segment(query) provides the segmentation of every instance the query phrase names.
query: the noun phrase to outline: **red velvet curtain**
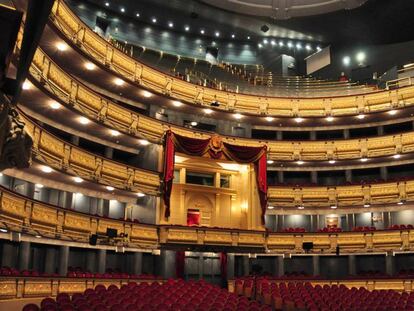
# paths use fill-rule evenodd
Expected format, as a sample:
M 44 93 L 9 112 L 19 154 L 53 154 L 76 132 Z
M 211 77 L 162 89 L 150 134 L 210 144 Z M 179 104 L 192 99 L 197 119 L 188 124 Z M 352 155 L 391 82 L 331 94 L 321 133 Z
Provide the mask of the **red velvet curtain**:
M 196 211 L 190 211 L 190 209 L 187 213 L 187 225 L 190 226 L 196 225 L 197 227 L 200 223 L 200 212 Z
M 221 252 L 220 255 L 220 268 L 222 280 L 227 280 L 227 254 L 223 252 Z
M 260 202 L 262 213 L 262 224 L 264 224 L 264 216 L 267 205 L 267 146 L 258 147 L 254 147 L 234 145 L 223 142 L 222 147 L 212 146 L 211 142 L 212 138 L 204 139 L 199 139 L 191 138 L 172 133 L 171 131 L 167 131 L 165 138 L 165 150 L 163 188 L 163 196 L 165 208 L 165 217 L 168 218 L 170 214 L 170 197 L 172 188 L 174 173 L 174 156 L 176 150 L 192 156 L 201 156 L 207 153 L 214 159 L 220 159 L 224 156 L 233 161 L 240 163 L 255 163 L 255 168 L 257 176 L 257 182 Z
M 185 258 L 185 252 L 183 251 L 176 251 L 176 260 L 175 264 L 176 272 L 176 278 L 180 278 L 183 279 L 184 277 Z

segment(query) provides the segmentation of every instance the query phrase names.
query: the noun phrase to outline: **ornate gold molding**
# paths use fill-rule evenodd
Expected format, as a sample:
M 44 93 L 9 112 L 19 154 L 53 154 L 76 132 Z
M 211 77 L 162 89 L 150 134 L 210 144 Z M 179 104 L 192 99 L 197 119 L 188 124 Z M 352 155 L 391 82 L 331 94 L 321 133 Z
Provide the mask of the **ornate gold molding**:
M 162 94 L 167 94 L 172 97 L 192 103 L 208 106 L 215 101 L 220 103 L 219 109 L 261 115 L 315 117 L 320 117 L 329 115 L 338 116 L 381 111 L 388 109 L 412 105 L 407 101 L 414 98 L 414 86 L 406 87 L 394 90 L 388 90 L 359 95 L 315 98 L 279 98 L 233 93 L 195 85 L 168 75 L 141 63 L 127 55 L 96 34 L 73 13 L 63 1 L 59 0 L 55 2 L 50 19 L 59 30 L 70 40 L 98 62 L 104 64 L 114 72 L 121 75 L 128 80 Z

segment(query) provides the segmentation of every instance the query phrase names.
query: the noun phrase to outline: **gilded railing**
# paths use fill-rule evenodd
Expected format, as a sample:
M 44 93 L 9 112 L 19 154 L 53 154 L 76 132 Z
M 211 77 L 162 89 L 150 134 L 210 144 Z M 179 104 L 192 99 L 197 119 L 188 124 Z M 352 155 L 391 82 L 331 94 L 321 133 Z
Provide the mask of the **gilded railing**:
M 70 295 L 77 293 L 82 293 L 89 288 L 93 289 L 96 285 L 101 284 L 107 287 L 112 284 L 119 287 L 130 282 L 134 282 L 138 283 L 145 282 L 150 284 L 154 282 L 163 282 L 163 280 L 145 279 L 100 279 L 88 278 L 82 279 L 78 278 L 52 277 L 0 277 L 0 300 L 47 297 L 55 297 L 60 293 L 66 293 Z
M 414 199 L 414 180 L 383 183 L 378 183 L 359 185 L 336 186 L 326 187 L 316 187 L 285 186 L 269 187 L 268 195 L 269 197 L 269 204 L 273 204 L 280 207 L 292 207 L 296 206 L 315 207 L 325 207 L 334 206 L 341 207 L 362 206 L 365 204 L 394 204 L 400 202 L 408 201 Z
M 21 113 L 20 118 L 26 123 L 25 128 L 27 132 L 33 139 L 33 149 L 34 157 L 41 162 L 53 168 L 65 171 L 76 176 L 106 185 L 110 185 L 118 188 L 155 195 L 158 194 L 160 180 L 159 173 L 128 166 L 96 155 L 85 151 L 75 146 L 65 142 L 50 134 Z
M 31 75 L 64 103 L 78 111 L 89 118 L 103 123 L 122 132 L 159 142 L 164 132 L 168 129 L 185 136 L 197 138 L 207 137 L 209 134 L 172 125 L 134 112 L 116 104 L 94 92 L 58 67 L 42 50 L 38 49 L 35 54 L 31 68 Z M 306 161 L 336 159 L 340 160 L 376 157 L 393 155 L 399 153 L 409 153 L 414 151 L 414 132 L 401 134 L 367 138 L 330 141 L 269 141 L 228 137 L 223 137 L 224 141 L 234 144 L 252 146 L 267 144 L 269 152 L 268 158 L 277 161 L 287 161 L 302 160 Z
M 258 252 L 266 250 L 277 253 L 303 253 L 302 242 L 313 242 L 315 252 L 335 253 L 338 245 L 343 252 L 397 251 L 414 249 L 414 230 L 391 230 L 367 232 L 311 233 L 268 233 L 261 231 L 200 227 L 148 225 L 100 217 L 61 208 L 27 198 L 0 187 L 0 228 L 41 236 L 47 238 L 73 242 L 88 243 L 88 239 L 91 234 L 105 234 L 107 228 L 116 228 L 119 234 L 123 233 L 128 235 L 127 247 L 155 249 L 161 244 L 202 245 L 213 245 L 225 247 L 244 247 L 255 248 Z
M 220 104 L 219 109 L 254 114 L 293 117 L 297 116 L 306 117 L 318 117 L 331 115 L 335 116 L 374 112 L 412 105 L 414 96 L 414 86 L 359 95 L 331 97 L 309 98 L 279 98 L 235 93 L 218 90 L 196 85 L 171 76 L 145 65 L 132 58 L 116 48 L 104 39 L 95 33 L 74 14 L 62 0 L 55 1 L 50 18 L 54 25 L 71 41 L 98 62 L 104 64 L 114 72 L 133 82 L 159 93 L 166 94 L 175 98 L 199 105 L 204 105 L 209 107 L 211 103 L 216 101 Z

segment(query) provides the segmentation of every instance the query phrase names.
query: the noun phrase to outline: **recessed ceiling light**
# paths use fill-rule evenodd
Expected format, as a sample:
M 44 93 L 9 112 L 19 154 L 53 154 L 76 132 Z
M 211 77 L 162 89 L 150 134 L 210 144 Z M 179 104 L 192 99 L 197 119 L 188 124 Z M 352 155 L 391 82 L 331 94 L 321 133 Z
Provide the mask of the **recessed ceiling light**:
M 298 117 L 293 120 L 297 123 L 300 123 L 304 121 L 304 119 L 300 117 Z
M 258 43 L 258 47 L 261 48 L 263 47 L 261 43 Z
M 85 117 L 81 116 L 83 117 L 79 117 L 78 120 L 82 125 L 85 125 L 89 123 L 91 121 Z
M 310 51 L 312 49 L 310 45 L 308 43 L 306 46 L 306 50 Z
M 175 107 L 179 107 L 183 105 L 183 103 L 179 101 L 173 101 L 172 103 Z
M 364 114 L 361 114 L 357 115 L 357 118 L 360 119 L 364 119 L 365 117 L 365 115 Z
M 299 165 L 303 165 L 304 163 L 304 161 L 300 160 L 299 160 L 295 162 Z
M 270 42 L 272 46 L 276 45 L 276 42 L 274 40 L 270 40 L 272 41 Z
M 394 115 L 397 114 L 397 110 L 392 110 L 388 111 L 389 116 L 390 115 Z
M 144 193 L 140 192 L 138 192 L 137 195 L 139 197 L 143 197 L 146 195 Z
M 274 209 L 274 206 L 269 206 L 266 208 L 270 209 Z
M 290 49 L 293 45 L 292 42 L 288 42 L 287 45 Z
M 335 164 L 337 162 L 334 160 L 329 160 L 329 164 Z
M 148 140 L 142 139 L 138 141 L 140 142 L 139 143 L 144 146 L 151 144 L 150 143 Z
M 48 166 L 42 166 L 41 169 L 44 173 L 51 173 L 52 172 L 52 168 L 51 168 Z
M 74 194 L 77 196 L 81 197 L 84 195 L 82 193 L 78 192 Z
M 42 236 L 40 235 L 35 235 L 36 238 L 42 238 Z
M 206 114 L 210 114 L 214 112 L 212 111 L 214 110 L 208 108 L 204 109 L 204 111 Z
M 123 13 L 125 12 L 125 8 L 121 7 L 120 11 Z
M 404 203 L 403 201 L 400 201 L 396 204 L 401 205 L 405 204 Z
M 200 32 L 202 34 L 206 33 L 205 32 L 204 29 L 201 29 Z
M 235 34 L 232 34 L 231 37 L 232 38 L 234 39 L 235 38 Z
M 279 43 L 279 46 L 283 47 L 284 46 L 284 42 L 283 41 L 279 41 L 278 45 Z
M 220 36 L 220 34 L 217 30 L 217 32 L 215 32 L 215 36 L 218 37 Z
M 106 189 L 109 191 L 113 191 L 115 188 L 111 186 L 106 186 Z
M 106 2 L 105 5 L 107 7 L 109 7 L 110 4 L 108 3 L 110 2 Z
M 250 36 L 247 36 L 247 40 L 250 40 Z
M 0 227 L 0 232 L 5 233 L 9 232 L 6 230 L 8 229 L 1 228 Z
M 152 20 L 153 23 L 156 23 L 157 21 L 157 19 L 153 17 Z
M 361 158 L 360 161 L 362 162 L 366 162 L 369 160 L 366 158 Z
M 44 185 L 38 183 L 34 185 L 36 186 L 35 187 L 40 189 L 44 187 Z
M 196 126 L 199 124 L 197 122 L 193 121 L 189 124 L 191 124 L 191 126 Z
M 111 135 L 116 137 L 120 135 L 121 133 L 119 131 L 111 129 L 110 132 Z
M 90 71 L 95 69 L 96 67 L 96 65 L 90 62 L 86 62 L 84 65 L 87 70 L 91 70 Z
M 332 209 L 336 209 L 338 207 L 335 205 L 331 205 L 330 208 Z
M 49 105 L 52 109 L 56 110 L 60 108 L 61 108 L 61 104 L 55 101 L 50 101 Z
M 267 160 L 267 164 L 273 164 L 275 162 L 272 160 Z
M 24 90 L 29 90 L 31 87 L 31 83 L 27 80 L 23 83 L 22 88 Z
M 265 45 L 268 44 L 268 40 L 266 39 L 264 39 L 263 42 Z
M 184 30 L 185 28 L 185 31 L 189 31 L 190 29 L 190 27 L 189 26 L 185 26 Z
M 149 98 L 152 97 L 153 94 L 147 91 L 143 91 L 142 94 L 145 98 Z
M 77 177 L 77 176 L 72 179 L 77 183 L 82 183 L 83 181 L 83 179 L 79 177 Z
M 140 13 L 136 13 L 136 17 L 140 17 Z
M 266 121 L 270 122 L 274 120 L 274 118 L 270 116 L 269 116 L 265 118 L 266 120 Z
M 363 206 L 366 208 L 370 207 L 370 204 L 369 203 L 365 203 Z
M 400 154 L 396 154 L 394 155 L 393 156 L 394 159 L 398 159 L 402 156 Z
M 302 210 L 306 207 L 302 206 L 298 206 L 297 208 L 301 210 Z
M 119 78 L 115 78 L 113 82 L 118 86 L 121 86 L 126 82 L 124 81 L 123 80 Z
M 173 28 L 174 24 L 171 22 L 169 22 L 168 25 L 170 28 Z
M 297 43 L 296 46 L 296 48 L 300 50 L 301 48 L 302 50 L 302 46 L 301 43 Z
M 328 116 L 327 118 L 326 116 L 326 121 L 330 122 L 334 121 L 334 117 L 330 116 Z
M 62 52 L 67 50 L 68 49 L 68 45 L 66 43 L 62 42 L 58 42 L 57 44 L 56 42 L 56 47 L 59 51 L 63 51 Z
M 317 51 L 321 51 L 321 47 L 319 46 L 316 47 Z
M 240 119 L 244 116 L 238 113 L 237 113 L 233 115 L 235 117 L 233 118 Z

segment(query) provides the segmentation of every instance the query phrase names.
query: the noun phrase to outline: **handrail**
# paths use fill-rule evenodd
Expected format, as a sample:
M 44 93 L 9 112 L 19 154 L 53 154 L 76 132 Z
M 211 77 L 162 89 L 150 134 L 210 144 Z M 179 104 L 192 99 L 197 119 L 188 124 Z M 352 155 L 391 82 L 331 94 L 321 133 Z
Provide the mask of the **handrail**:
M 69 41 L 75 44 L 85 53 L 100 63 L 108 66 L 111 70 L 125 79 L 141 85 L 158 93 L 167 94 L 180 100 L 203 105 L 209 107 L 212 102 L 220 103 L 218 109 L 253 114 L 261 114 L 277 116 L 290 116 L 319 117 L 329 115 L 339 116 L 344 115 L 354 115 L 362 112 L 366 113 L 386 110 L 392 108 L 408 106 L 412 103 L 406 101 L 414 98 L 414 87 L 408 87 L 395 90 L 380 91 L 358 95 L 312 98 L 281 98 L 241 94 L 211 89 L 195 85 L 160 72 L 133 59 L 97 35 L 73 13 L 63 1 L 59 0 L 54 3 L 51 17 L 52 25 L 63 33 Z
M 27 132 L 33 139 L 33 152 L 36 159 L 43 163 L 52 167 L 104 185 L 110 185 L 122 189 L 145 193 L 153 195 L 157 195 L 159 191 L 160 180 L 159 173 L 129 166 L 104 158 L 83 150 L 60 139 L 46 131 L 32 121 L 20 111 L 19 116 L 25 123 L 25 128 Z
M 103 123 L 122 132 L 154 141 L 159 143 L 166 130 L 170 129 L 181 135 L 196 138 L 204 138 L 212 135 L 198 130 L 197 131 L 163 122 L 137 113 L 118 105 L 96 93 L 57 66 L 42 50 L 38 49 L 35 54 L 30 71 L 32 77 L 43 84 L 50 92 L 58 97 L 63 102 L 89 118 Z M 253 146 L 260 146 L 264 144 L 268 146 L 268 158 L 277 161 L 292 161 L 296 160 L 315 161 L 322 161 L 332 159 L 340 160 L 387 156 L 399 153 L 410 153 L 414 151 L 414 133 L 409 133 L 359 139 L 352 139 L 328 141 L 282 141 L 239 138 L 230 136 L 223 136 L 223 141 L 234 144 Z

